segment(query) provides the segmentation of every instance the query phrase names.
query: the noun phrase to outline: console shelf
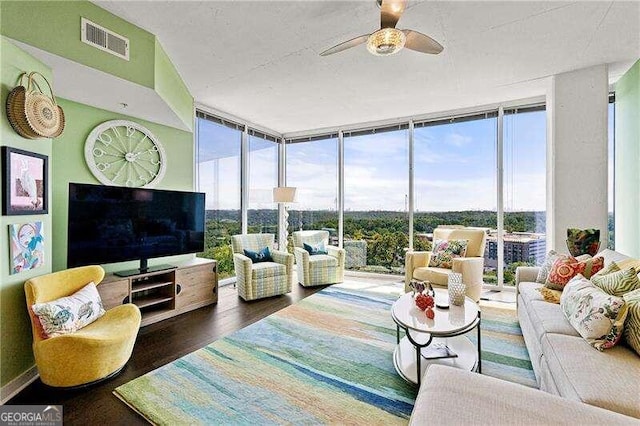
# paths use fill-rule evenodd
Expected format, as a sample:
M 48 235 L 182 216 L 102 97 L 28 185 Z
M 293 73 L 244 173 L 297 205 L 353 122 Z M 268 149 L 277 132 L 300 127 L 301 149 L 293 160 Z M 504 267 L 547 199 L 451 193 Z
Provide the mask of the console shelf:
M 141 309 L 149 307 L 160 304 L 166 302 L 172 301 L 175 299 L 172 297 L 147 297 L 143 298 L 140 298 L 132 302 Z
M 141 309 L 143 326 L 172 317 L 179 314 L 217 302 L 218 281 L 217 276 L 217 264 L 215 260 L 196 258 L 176 264 L 173 269 L 133 275 L 126 277 L 120 277 L 109 273 L 98 287 L 105 309 L 110 309 L 118 305 L 126 303 L 133 303 Z

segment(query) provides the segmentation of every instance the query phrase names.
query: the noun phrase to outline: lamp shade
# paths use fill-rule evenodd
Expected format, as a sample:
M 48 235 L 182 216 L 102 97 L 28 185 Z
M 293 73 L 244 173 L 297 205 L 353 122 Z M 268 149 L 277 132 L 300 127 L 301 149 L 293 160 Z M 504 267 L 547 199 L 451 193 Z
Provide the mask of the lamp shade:
M 290 203 L 295 201 L 296 189 L 295 187 L 277 187 L 273 189 L 273 201 L 279 203 Z

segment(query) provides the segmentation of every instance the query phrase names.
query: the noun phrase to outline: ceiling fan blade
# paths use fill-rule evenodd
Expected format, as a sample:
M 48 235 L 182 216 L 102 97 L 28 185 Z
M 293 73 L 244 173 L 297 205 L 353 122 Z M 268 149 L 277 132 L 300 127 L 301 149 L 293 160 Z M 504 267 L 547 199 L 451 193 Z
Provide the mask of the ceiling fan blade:
M 439 43 L 430 37 L 416 31 L 410 30 L 402 30 L 406 37 L 406 41 L 404 47 L 409 49 L 423 53 L 432 54 L 438 54 L 444 50 L 443 46 Z
M 337 53 L 342 51 L 356 46 L 365 43 L 369 37 L 369 35 L 363 35 L 347 41 L 339 44 L 328 49 L 320 53 L 320 56 L 325 56 Z
M 382 0 L 381 6 L 381 28 L 386 28 L 388 27 L 395 28 L 397 23 L 405 9 L 406 5 L 406 0 Z

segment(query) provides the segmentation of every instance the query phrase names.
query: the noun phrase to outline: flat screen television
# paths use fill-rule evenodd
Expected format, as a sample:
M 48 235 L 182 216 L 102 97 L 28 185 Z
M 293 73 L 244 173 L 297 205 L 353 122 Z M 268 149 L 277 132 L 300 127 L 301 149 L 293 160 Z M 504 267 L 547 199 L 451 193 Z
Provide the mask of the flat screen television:
M 67 266 L 72 267 L 94 264 L 102 264 L 136 260 L 140 260 L 140 269 L 117 272 L 122 276 L 171 268 L 170 264 L 147 267 L 147 260 L 152 258 L 200 252 L 204 250 L 205 210 L 205 194 L 201 193 L 69 183 Z

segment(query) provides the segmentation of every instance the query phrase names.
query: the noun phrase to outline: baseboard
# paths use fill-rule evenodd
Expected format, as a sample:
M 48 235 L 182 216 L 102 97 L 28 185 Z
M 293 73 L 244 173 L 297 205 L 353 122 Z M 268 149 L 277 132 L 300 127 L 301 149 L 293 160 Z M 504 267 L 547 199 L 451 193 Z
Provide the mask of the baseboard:
M 37 368 L 35 365 L 8 383 L 0 389 L 0 404 L 3 405 L 5 404 L 22 390 L 34 381 L 39 377 Z

